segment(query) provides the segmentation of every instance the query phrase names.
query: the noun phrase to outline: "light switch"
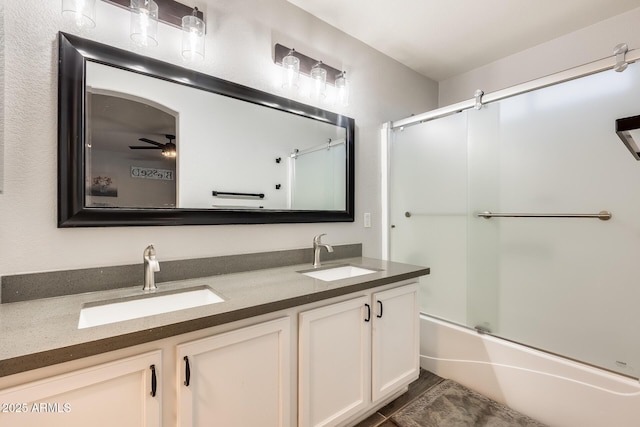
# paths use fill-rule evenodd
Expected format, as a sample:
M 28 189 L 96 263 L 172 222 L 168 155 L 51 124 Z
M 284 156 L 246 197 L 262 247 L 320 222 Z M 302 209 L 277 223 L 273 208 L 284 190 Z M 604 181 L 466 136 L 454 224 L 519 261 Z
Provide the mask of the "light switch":
M 364 227 L 367 228 L 371 228 L 371 214 L 369 213 L 364 213 Z

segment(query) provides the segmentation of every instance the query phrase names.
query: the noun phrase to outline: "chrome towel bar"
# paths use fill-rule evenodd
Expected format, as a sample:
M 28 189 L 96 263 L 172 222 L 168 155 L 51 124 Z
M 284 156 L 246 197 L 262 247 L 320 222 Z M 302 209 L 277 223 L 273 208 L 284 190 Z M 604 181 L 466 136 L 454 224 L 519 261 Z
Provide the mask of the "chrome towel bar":
M 476 213 L 476 216 L 488 219 L 495 217 L 529 218 L 596 218 L 605 221 L 611 219 L 612 215 L 610 211 L 601 211 L 596 214 L 574 214 L 562 213 L 556 214 L 548 213 L 550 214 L 542 213 L 493 213 L 488 211 Z

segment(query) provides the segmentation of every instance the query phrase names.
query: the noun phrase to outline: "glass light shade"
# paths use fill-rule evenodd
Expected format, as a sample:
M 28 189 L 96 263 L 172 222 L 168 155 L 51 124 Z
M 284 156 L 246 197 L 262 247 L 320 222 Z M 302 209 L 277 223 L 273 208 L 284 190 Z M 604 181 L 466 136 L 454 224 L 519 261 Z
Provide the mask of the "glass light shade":
M 298 58 L 293 55 L 294 50 L 291 50 L 288 55 L 283 58 L 282 61 L 283 72 L 282 79 L 282 87 L 286 89 L 290 89 L 297 90 L 299 86 L 299 78 L 300 62 Z
M 157 46 L 158 6 L 153 0 L 131 0 L 131 17 L 130 36 L 135 44 L 146 47 L 153 46 Z
M 91 28 L 95 27 L 95 0 L 62 0 L 62 14 L 64 18 L 74 22 L 78 28 Z
M 184 59 L 191 60 L 204 60 L 205 25 L 204 21 L 196 16 L 197 8 L 194 8 L 194 15 L 187 15 L 182 18 L 182 55 Z
M 313 95 L 318 99 L 324 98 L 326 95 L 326 85 L 327 71 L 322 67 L 322 63 L 318 62 L 317 64 L 313 66 L 310 72 L 310 76 L 312 80 L 313 88 Z
M 346 77 L 346 71 L 344 71 L 335 79 L 335 85 L 337 94 L 337 100 L 338 104 L 345 107 L 349 105 L 349 82 Z

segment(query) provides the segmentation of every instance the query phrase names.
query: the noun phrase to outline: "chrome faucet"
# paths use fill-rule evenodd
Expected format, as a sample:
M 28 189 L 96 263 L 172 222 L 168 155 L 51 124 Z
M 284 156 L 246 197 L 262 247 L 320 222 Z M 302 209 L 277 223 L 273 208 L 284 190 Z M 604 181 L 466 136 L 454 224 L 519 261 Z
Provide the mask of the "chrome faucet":
M 314 237 L 313 242 L 314 255 L 314 259 L 313 268 L 317 268 L 321 266 L 320 259 L 320 251 L 322 247 L 326 248 L 329 253 L 333 253 L 333 246 L 321 242 L 321 237 L 327 235 L 323 233 Z
M 155 283 L 155 278 L 154 273 L 160 271 L 160 267 L 159 262 L 156 258 L 156 254 L 155 249 L 152 245 L 147 246 L 143 252 L 144 274 L 144 284 L 143 291 L 152 291 L 158 288 Z

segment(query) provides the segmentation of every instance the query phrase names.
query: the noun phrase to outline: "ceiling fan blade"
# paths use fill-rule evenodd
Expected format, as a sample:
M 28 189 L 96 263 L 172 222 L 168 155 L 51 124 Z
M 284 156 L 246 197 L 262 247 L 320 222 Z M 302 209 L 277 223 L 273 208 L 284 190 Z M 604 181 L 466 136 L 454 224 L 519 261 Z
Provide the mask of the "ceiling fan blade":
M 130 149 L 163 149 L 163 147 L 158 147 L 140 146 L 129 146 Z
M 161 143 L 145 138 L 139 138 L 139 140 L 147 143 L 155 145 L 159 147 L 163 147 L 165 145 Z

